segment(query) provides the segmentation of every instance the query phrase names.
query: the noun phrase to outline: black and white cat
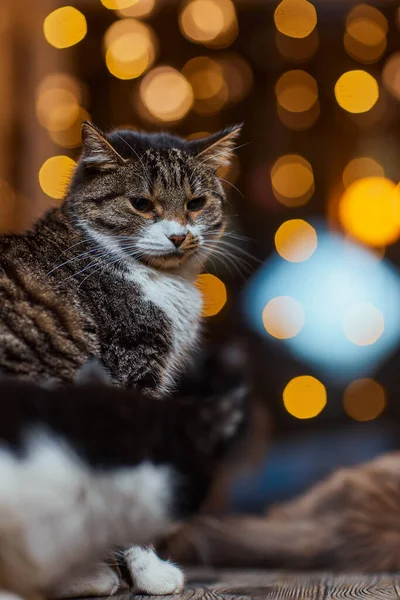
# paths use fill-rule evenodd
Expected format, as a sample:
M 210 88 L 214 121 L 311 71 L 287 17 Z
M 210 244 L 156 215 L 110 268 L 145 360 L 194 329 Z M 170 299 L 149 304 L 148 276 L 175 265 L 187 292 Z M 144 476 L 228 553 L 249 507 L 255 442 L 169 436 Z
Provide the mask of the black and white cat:
M 212 379 L 197 390 L 189 384 L 191 395 L 180 394 L 164 401 L 96 382 L 98 367 L 92 365 L 83 369 L 80 385 L 44 388 L 30 383 L 0 380 L 0 394 L 3 401 L 3 414 L 0 423 L 0 591 L 0 598 L 11 593 L 27 598 L 40 594 L 63 597 L 115 593 L 120 583 L 118 575 L 108 564 L 99 562 L 116 546 L 136 544 L 126 551 L 125 558 L 136 590 L 157 594 L 174 593 L 183 587 L 183 575 L 175 565 L 160 560 L 148 545 L 167 533 L 171 526 L 197 509 L 205 497 L 216 465 L 245 423 L 245 402 L 247 391 L 235 376 L 214 392 Z

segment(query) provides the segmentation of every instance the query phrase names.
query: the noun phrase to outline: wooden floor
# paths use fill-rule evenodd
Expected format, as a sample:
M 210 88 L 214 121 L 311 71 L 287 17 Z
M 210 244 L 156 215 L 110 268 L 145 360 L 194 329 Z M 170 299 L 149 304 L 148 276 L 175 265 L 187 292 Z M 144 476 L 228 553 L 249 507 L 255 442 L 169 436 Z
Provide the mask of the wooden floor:
M 201 569 L 187 571 L 187 584 L 182 594 L 168 597 L 151 597 L 178 600 L 202 600 L 229 599 L 236 600 L 253 598 L 257 600 L 266 599 L 304 600 L 357 599 L 391 599 L 400 600 L 400 575 L 386 574 L 367 575 L 320 573 L 301 573 L 266 571 L 245 571 L 223 570 L 216 571 Z M 133 599 L 149 600 L 149 596 L 134 596 Z M 127 600 L 127 596 L 120 595 L 118 600 Z

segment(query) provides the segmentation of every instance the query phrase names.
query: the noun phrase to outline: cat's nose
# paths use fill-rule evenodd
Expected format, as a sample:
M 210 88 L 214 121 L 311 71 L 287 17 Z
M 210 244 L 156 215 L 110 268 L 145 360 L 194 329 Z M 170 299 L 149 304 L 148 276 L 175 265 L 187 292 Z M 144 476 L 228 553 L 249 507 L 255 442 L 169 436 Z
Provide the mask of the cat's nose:
M 176 248 L 179 248 L 186 238 L 187 236 L 187 234 L 183 234 L 185 235 L 173 235 L 169 236 L 169 240 L 173 243 Z

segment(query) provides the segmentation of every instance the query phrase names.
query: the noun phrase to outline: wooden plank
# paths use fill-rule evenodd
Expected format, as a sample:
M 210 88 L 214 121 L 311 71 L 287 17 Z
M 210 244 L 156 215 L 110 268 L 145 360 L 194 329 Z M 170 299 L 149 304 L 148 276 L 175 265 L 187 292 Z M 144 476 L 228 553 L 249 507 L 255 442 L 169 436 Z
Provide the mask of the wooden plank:
M 262 571 L 258 570 L 242 571 L 206 569 L 192 569 L 187 571 L 187 582 L 183 594 L 170 596 L 154 596 L 153 599 L 178 600 L 264 600 L 353 600 L 400 600 L 400 575 L 386 574 L 367 575 L 363 574 L 303 573 L 284 571 Z M 149 600 L 148 596 L 123 594 L 116 596 L 116 600 Z

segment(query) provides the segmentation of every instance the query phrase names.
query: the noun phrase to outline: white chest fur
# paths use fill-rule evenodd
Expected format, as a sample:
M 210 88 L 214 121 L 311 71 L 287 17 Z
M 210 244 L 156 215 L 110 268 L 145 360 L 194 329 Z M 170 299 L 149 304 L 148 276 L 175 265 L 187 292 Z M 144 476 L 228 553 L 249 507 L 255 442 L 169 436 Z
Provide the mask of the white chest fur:
M 129 274 L 129 279 L 142 288 L 144 300 L 152 303 L 164 312 L 171 324 L 172 330 L 172 347 L 170 355 L 167 360 L 166 371 L 163 384 L 163 391 L 167 391 L 174 384 L 175 376 L 182 366 L 189 353 L 195 346 L 199 337 L 200 319 L 202 304 L 201 294 L 190 279 L 154 271 L 143 266 L 138 266 Z

